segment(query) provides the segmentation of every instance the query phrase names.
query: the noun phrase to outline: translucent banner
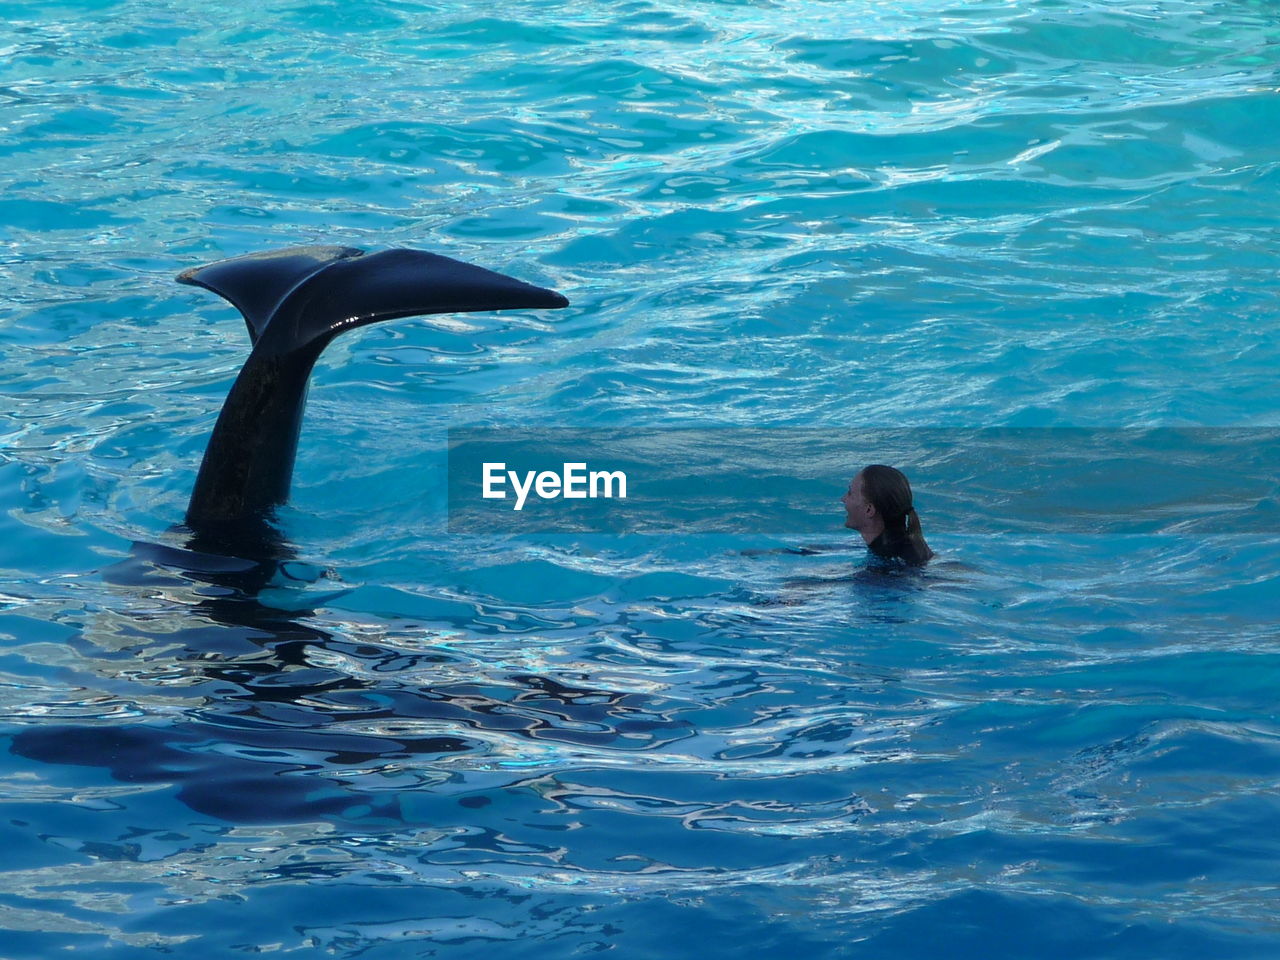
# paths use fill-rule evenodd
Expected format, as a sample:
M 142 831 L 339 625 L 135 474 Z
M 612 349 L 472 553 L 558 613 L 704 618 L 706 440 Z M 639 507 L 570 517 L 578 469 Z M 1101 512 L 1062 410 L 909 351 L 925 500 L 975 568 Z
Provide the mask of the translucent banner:
M 449 431 L 449 529 L 454 532 L 535 532 L 827 534 L 844 526 L 840 499 L 853 475 L 868 463 L 885 463 L 902 469 L 909 478 L 926 532 L 948 530 L 959 533 L 1259 534 L 1280 532 L 1280 430 L 1233 428 L 1088 429 L 1080 428 L 913 429 L 850 429 L 841 432 L 782 429 L 575 430 L 513 426 Z

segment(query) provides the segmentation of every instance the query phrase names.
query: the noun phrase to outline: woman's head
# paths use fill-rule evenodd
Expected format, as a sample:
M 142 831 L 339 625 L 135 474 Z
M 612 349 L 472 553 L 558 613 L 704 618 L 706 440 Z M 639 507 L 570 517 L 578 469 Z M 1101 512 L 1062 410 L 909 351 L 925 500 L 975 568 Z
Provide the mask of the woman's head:
M 914 508 L 911 487 L 905 475 L 895 468 L 874 463 L 866 467 L 855 476 L 842 500 L 846 509 L 846 526 L 859 531 L 877 555 L 899 558 L 910 564 L 924 564 L 933 554 L 924 539 L 919 519 Z

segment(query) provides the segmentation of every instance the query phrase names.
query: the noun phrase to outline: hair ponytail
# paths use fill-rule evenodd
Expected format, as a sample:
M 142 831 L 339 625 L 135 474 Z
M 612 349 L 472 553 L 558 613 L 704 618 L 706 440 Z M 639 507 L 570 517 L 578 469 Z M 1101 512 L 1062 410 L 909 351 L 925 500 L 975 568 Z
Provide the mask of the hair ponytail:
M 910 483 L 902 472 L 892 467 L 876 464 L 864 468 L 862 472 L 863 494 L 884 520 L 887 555 L 901 560 L 910 565 L 923 565 L 934 555 L 925 540 L 918 515 L 914 508 Z

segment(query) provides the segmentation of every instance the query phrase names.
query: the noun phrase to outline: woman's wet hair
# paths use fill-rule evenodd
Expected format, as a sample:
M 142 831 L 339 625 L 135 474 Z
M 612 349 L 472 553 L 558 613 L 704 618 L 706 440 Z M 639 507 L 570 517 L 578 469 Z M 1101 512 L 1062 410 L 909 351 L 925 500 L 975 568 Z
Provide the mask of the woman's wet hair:
M 881 557 L 899 559 L 910 565 L 923 565 L 934 555 L 924 538 L 919 518 L 914 508 L 911 488 L 906 476 L 896 468 L 874 463 L 861 471 L 863 498 L 873 506 L 885 525 L 884 533 L 871 547 Z

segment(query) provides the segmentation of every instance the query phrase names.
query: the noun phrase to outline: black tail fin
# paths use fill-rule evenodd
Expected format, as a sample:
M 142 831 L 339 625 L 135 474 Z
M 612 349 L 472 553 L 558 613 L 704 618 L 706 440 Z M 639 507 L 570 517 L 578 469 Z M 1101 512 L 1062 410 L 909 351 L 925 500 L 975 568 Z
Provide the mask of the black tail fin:
M 178 282 L 203 287 L 221 296 L 237 308 L 244 317 L 251 340 L 255 344 L 288 295 L 314 275 L 337 261 L 364 255 L 361 249 L 332 246 L 310 246 L 289 248 L 238 257 L 186 270 L 177 277 Z
M 560 294 L 469 264 L 425 252 L 397 249 L 366 255 L 359 249 L 339 247 L 299 247 L 225 260 L 180 274 L 179 282 L 201 286 L 226 298 L 243 313 L 254 347 L 225 402 L 204 457 L 187 512 L 187 525 L 200 534 L 262 520 L 288 497 L 309 376 L 316 359 L 331 340 L 345 330 L 384 320 L 437 313 L 565 307 L 569 302 Z
M 254 344 L 272 326 L 290 333 L 279 346 L 288 350 L 301 345 L 300 339 L 335 335 L 343 330 L 382 320 L 439 313 L 515 309 L 559 308 L 569 305 L 562 295 L 464 262 L 421 251 L 394 249 L 367 255 L 361 249 L 332 246 L 293 247 L 243 256 L 184 271 L 177 277 L 178 282 L 204 287 L 228 300 L 242 312 Z M 288 316 L 289 324 L 278 322 Z

